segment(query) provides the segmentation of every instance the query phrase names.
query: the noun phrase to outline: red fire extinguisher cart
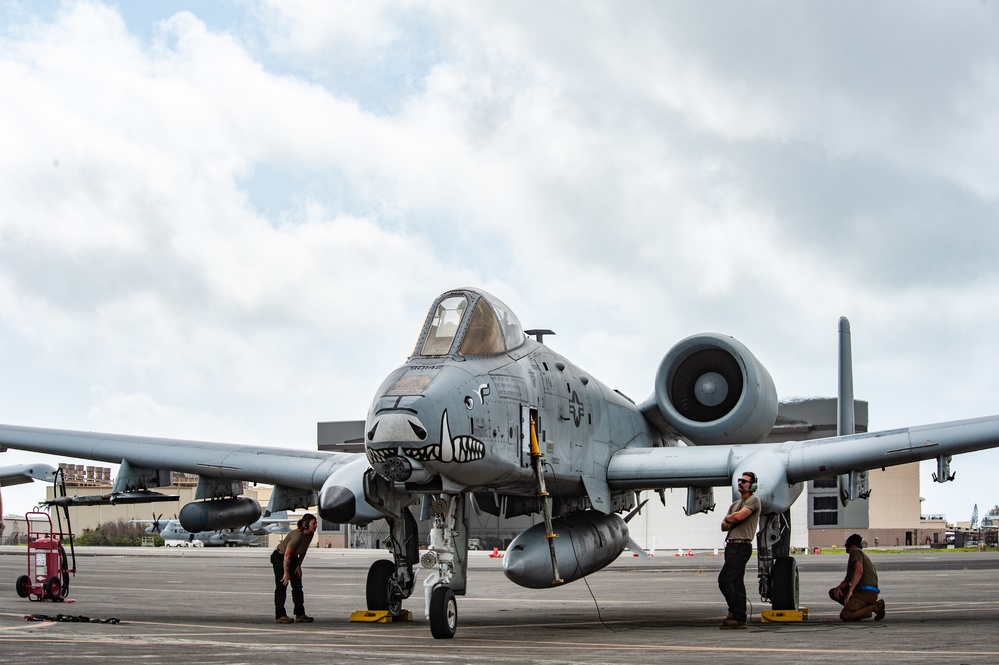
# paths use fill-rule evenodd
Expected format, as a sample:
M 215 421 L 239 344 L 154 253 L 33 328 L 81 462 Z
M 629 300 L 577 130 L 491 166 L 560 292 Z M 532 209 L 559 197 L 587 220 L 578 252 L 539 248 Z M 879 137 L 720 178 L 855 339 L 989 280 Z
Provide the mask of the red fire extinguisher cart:
M 26 514 L 28 542 L 28 573 L 19 577 L 16 582 L 16 593 L 21 597 L 36 601 L 46 600 L 57 601 L 66 601 L 69 587 L 70 574 L 75 575 L 75 552 L 73 558 L 73 567 L 69 566 L 69 558 L 63 543 L 65 538 L 72 548 L 72 534 L 53 530 L 50 514 L 39 511 L 33 511 Z

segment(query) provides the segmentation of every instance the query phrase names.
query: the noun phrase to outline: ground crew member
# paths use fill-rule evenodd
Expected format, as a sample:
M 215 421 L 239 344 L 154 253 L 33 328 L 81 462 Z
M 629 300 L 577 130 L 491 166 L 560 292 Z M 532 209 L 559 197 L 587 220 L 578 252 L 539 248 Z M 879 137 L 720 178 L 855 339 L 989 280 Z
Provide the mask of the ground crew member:
M 862 548 L 862 537 L 858 534 L 853 534 L 845 542 L 848 560 L 846 577 L 840 584 L 829 590 L 830 598 L 844 606 L 839 618 L 844 621 L 855 621 L 865 619 L 874 614 L 876 622 L 882 620 L 885 615 L 885 602 L 877 597 L 880 593 L 876 568 Z
M 728 533 L 726 540 L 724 563 L 718 578 L 718 585 L 728 605 L 728 614 L 719 628 L 723 629 L 745 629 L 747 616 L 746 608 L 747 604 L 746 590 L 744 580 L 746 566 L 752 554 L 752 543 L 756 535 L 761 509 L 761 502 L 754 494 L 757 488 L 757 477 L 755 473 L 746 471 L 737 481 L 737 488 L 741 497 L 731 505 L 722 521 L 721 530 Z
M 312 622 L 313 618 L 305 614 L 301 564 L 317 529 L 317 518 L 311 514 L 306 514 L 297 522 L 297 527 L 284 538 L 271 555 L 270 559 L 273 567 L 275 579 L 275 591 L 274 596 L 276 623 Z M 285 610 L 287 586 L 290 582 L 292 589 L 295 619 L 288 616 Z

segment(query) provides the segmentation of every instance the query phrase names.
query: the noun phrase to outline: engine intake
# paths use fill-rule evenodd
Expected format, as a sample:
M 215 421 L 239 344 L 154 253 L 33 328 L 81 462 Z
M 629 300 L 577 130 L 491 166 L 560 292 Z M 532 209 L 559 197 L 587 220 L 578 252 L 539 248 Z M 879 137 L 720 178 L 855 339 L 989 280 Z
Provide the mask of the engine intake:
M 770 374 L 745 346 L 732 337 L 711 333 L 706 333 L 687 338 L 676 344 L 663 358 L 656 374 L 654 395 L 641 407 L 647 418 L 661 428 L 666 425 L 695 444 L 751 443 L 760 441 L 771 431 L 776 419 L 778 403 L 776 391 Z

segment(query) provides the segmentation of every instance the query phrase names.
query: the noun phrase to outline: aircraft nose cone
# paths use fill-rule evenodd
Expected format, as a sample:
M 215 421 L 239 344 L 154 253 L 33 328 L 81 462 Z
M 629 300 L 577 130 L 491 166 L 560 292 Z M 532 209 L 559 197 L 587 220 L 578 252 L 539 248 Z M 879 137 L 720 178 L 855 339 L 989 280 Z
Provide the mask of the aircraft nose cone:
M 513 556 L 509 557 L 505 556 L 503 560 L 503 570 L 508 579 L 515 582 L 524 578 L 524 572 L 525 566 L 523 557 L 517 557 Z
M 353 519 L 356 513 L 356 500 L 352 491 L 342 486 L 331 486 L 323 489 L 320 495 L 319 513 L 325 520 L 338 523 L 346 523 Z
M 546 542 L 538 542 L 519 546 L 512 546 L 506 551 L 503 561 L 503 571 L 506 577 L 511 581 L 526 588 L 550 588 L 552 584 L 552 564 Z

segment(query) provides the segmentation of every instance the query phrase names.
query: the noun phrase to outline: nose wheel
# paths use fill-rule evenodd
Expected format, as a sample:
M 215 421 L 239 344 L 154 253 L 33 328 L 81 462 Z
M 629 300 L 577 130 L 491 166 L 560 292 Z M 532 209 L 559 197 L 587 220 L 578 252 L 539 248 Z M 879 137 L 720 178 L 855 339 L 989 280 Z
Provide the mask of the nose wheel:
M 465 496 L 459 494 L 441 496 L 433 502 L 431 507 L 434 514 L 428 550 L 421 559 L 421 565 L 430 571 L 424 581 L 425 597 L 425 613 L 430 625 L 432 636 L 437 639 L 449 639 L 454 637 L 457 627 L 457 603 L 453 586 L 457 584 L 460 590 L 464 573 L 458 576 L 460 567 L 454 538 L 460 534 L 456 529 Z M 462 543 L 467 543 L 467 532 L 461 532 Z M 467 550 L 462 549 L 462 559 Z
M 454 637 L 457 627 L 457 605 L 455 596 L 451 588 L 444 586 L 438 586 L 432 591 L 429 610 L 429 620 L 432 636 L 437 639 L 449 639 Z

